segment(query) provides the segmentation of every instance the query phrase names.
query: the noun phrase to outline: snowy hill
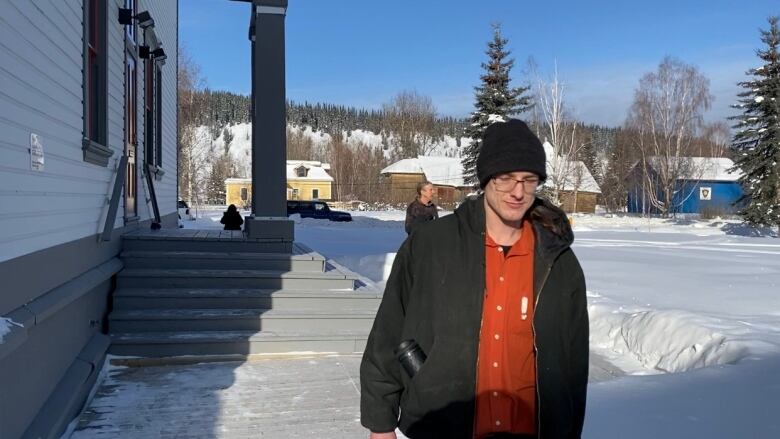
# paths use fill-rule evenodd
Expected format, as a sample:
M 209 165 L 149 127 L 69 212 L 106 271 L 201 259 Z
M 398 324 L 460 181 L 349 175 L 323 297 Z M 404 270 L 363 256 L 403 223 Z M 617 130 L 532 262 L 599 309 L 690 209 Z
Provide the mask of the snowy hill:
M 239 167 L 237 177 L 245 178 L 249 176 L 251 167 L 251 131 L 252 127 L 250 123 L 242 123 L 227 126 L 220 130 L 218 137 L 213 140 L 208 127 L 203 125 L 197 129 L 195 150 L 198 156 L 202 157 L 210 169 L 211 158 L 217 157 L 223 153 L 225 142 L 223 129 L 227 129 L 231 133 L 233 138 L 230 144 L 229 152 L 232 157 Z M 384 149 L 382 136 L 369 131 L 359 130 L 353 130 L 348 132 L 344 131 L 343 136 L 347 145 L 354 147 L 361 144 L 376 148 L 383 148 L 385 157 L 391 157 L 393 150 L 391 145 Z M 464 137 L 460 138 L 461 148 L 458 148 L 456 139 L 445 135 L 443 140 L 434 144 L 431 150 L 425 155 L 447 157 L 460 157 L 460 149 L 470 143 L 470 139 Z M 309 125 L 304 128 L 288 125 L 288 129 L 294 133 L 301 133 L 307 138 L 311 140 L 315 148 L 323 148 L 332 142 L 332 136 L 322 131 L 314 131 Z

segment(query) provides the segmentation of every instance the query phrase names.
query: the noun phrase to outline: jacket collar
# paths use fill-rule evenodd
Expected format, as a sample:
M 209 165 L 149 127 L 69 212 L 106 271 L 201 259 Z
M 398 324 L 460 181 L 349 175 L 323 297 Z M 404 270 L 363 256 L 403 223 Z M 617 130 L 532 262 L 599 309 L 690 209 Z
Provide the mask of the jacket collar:
M 555 233 L 547 228 L 537 221 L 532 221 L 536 237 L 536 254 L 546 262 L 550 263 L 573 243 L 574 237 L 568 220 L 564 212 L 545 199 L 537 197 L 530 210 L 544 214 L 552 218 L 554 223 L 561 233 Z M 480 237 L 484 241 L 486 226 L 484 202 L 484 195 L 469 197 L 454 211 L 459 221 L 472 234 Z

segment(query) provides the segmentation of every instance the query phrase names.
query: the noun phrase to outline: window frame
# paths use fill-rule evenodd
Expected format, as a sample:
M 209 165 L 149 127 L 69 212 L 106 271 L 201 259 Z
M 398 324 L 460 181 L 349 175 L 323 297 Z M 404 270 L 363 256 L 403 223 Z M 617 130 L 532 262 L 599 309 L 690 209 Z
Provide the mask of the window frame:
M 108 123 L 107 116 L 108 88 L 107 84 L 108 72 L 108 42 L 107 35 L 108 9 L 106 1 L 96 0 L 84 0 L 82 7 L 83 11 L 83 68 L 82 72 L 83 104 L 82 148 L 84 161 L 100 166 L 107 167 L 109 159 L 115 152 L 108 147 Z
M 155 131 L 156 135 L 155 140 L 155 163 L 158 168 L 162 166 L 162 158 L 163 154 L 162 147 L 162 106 L 163 102 L 162 95 L 163 82 L 162 67 L 159 63 L 155 62 L 154 65 L 155 89 L 154 93 L 155 111 Z

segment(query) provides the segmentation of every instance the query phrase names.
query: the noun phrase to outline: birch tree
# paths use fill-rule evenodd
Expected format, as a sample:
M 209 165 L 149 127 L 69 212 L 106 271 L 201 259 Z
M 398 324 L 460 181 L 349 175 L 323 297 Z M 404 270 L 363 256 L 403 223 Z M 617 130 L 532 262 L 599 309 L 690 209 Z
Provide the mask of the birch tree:
M 655 72 L 648 73 L 641 77 L 627 121 L 627 127 L 637 131 L 636 141 L 641 157 L 640 164 L 644 197 L 649 206 L 658 210 L 664 217 L 668 217 L 677 208 L 673 201 L 686 199 L 691 194 L 678 194 L 680 180 L 698 178 L 704 170 L 696 169 L 689 157 L 693 154 L 692 142 L 702 125 L 702 115 L 710 106 L 714 98 L 709 91 L 709 80 L 693 66 L 671 57 L 664 57 Z
M 553 203 L 561 205 L 561 194 L 567 187 L 572 188 L 575 201 L 582 176 L 577 164 L 579 153 L 583 145 L 583 140 L 579 136 L 577 123 L 571 117 L 565 101 L 565 95 L 566 91 L 564 83 L 560 81 L 556 62 L 552 77 L 546 80 L 542 78 L 537 72 L 532 72 L 536 78 L 534 94 L 537 105 L 537 115 L 540 119 L 536 125 L 540 127 L 540 135 L 552 145 L 552 153 L 547 159 L 548 164 L 547 168 L 548 178 L 546 185 L 548 196 Z

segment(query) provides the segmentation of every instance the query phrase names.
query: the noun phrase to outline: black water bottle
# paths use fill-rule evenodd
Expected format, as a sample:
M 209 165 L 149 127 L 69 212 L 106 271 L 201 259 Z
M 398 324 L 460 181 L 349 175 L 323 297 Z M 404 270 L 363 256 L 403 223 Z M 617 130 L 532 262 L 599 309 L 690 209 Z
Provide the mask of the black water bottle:
M 411 339 L 409 340 L 405 340 L 395 349 L 395 353 L 399 361 L 409 376 L 412 377 L 420 370 L 427 357 L 422 349 L 415 340 Z

